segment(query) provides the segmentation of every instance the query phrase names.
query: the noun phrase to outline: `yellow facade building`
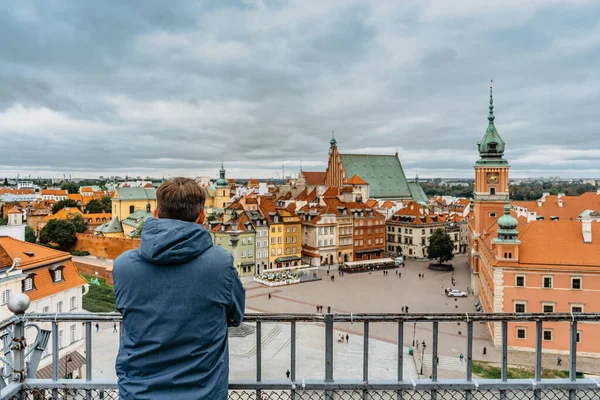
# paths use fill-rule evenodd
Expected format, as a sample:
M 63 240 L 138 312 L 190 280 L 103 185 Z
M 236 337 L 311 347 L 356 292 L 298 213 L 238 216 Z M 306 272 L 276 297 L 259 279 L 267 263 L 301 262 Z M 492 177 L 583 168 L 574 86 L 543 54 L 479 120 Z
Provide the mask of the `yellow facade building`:
M 155 188 L 142 188 L 120 187 L 122 188 L 117 188 L 112 199 L 112 217 L 118 217 L 120 222 L 138 210 L 143 210 L 147 212 L 153 213 L 157 205 Z

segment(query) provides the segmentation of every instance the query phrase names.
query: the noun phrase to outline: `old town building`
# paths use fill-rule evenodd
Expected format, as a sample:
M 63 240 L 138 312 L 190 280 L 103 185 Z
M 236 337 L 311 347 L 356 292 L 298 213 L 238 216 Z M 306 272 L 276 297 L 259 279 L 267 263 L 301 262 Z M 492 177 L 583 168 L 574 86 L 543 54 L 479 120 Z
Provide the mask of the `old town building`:
M 508 198 L 508 183 L 509 165 L 503 158 L 505 146 L 494 125 L 493 101 L 490 88 L 490 108 L 488 129 L 479 145 L 480 158 L 475 165 L 476 181 L 472 215 L 468 216 L 470 250 L 468 258 L 472 273 L 472 286 L 479 298 L 484 312 L 536 313 L 541 312 L 597 312 L 600 307 L 596 294 L 600 287 L 600 247 L 595 243 L 600 236 L 600 224 L 586 217 L 574 218 L 581 210 L 596 207 L 598 194 L 591 193 L 573 203 L 583 202 L 566 214 L 561 213 L 566 203 L 558 205 L 563 196 L 552 198 L 547 197 L 539 204 L 518 202 L 511 207 Z M 542 325 L 542 344 L 545 352 L 567 354 L 569 350 L 569 324 L 547 322 Z M 533 323 L 509 323 L 507 333 L 509 348 L 533 351 L 536 345 L 536 327 Z M 600 333 L 600 325 L 582 322 L 577 325 L 577 354 L 600 357 L 600 344 L 596 339 Z M 502 329 L 500 324 L 489 324 L 490 332 L 496 346 L 501 343 Z M 545 219 L 536 218 L 539 211 Z M 554 203 L 543 212 L 546 204 Z M 531 212 L 537 213 L 532 218 Z

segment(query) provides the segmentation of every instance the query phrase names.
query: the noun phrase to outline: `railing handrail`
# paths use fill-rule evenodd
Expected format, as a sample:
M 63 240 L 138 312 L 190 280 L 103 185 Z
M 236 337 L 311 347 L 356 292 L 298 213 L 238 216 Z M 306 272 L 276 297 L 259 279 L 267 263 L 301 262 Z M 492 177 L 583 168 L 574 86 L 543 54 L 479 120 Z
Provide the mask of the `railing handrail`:
M 311 313 L 245 313 L 244 322 L 324 322 L 329 314 L 334 322 L 442 322 L 470 321 L 475 322 L 533 322 L 538 321 L 551 322 L 592 321 L 596 322 L 600 320 L 600 313 L 580 313 L 356 313 L 321 313 L 317 314 Z M 25 313 L 21 318 L 26 322 L 122 322 L 122 317 L 120 313 L 115 312 L 111 313 Z M 4 329 L 17 321 L 17 317 L 14 316 L 0 322 L 0 330 Z

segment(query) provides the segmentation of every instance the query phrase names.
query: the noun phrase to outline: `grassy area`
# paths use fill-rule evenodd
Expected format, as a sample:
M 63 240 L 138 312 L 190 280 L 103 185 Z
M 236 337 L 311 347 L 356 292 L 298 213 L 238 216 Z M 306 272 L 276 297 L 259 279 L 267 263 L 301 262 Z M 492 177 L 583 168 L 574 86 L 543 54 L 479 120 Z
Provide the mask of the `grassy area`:
M 89 292 L 83 296 L 83 308 L 88 311 L 93 312 L 112 312 L 116 310 L 114 288 L 106 283 L 105 279 L 98 279 L 100 285 L 90 284 L 89 287 Z M 81 275 L 89 282 L 96 277 L 82 273 Z
M 474 374 L 486 379 L 501 379 L 501 368 L 490 363 L 477 361 L 473 361 L 472 370 Z M 529 367 L 508 367 L 508 379 L 533 379 L 535 376 L 535 372 L 533 368 Z M 560 370 L 542 369 L 542 379 L 558 378 L 559 379 L 569 377 L 569 370 Z M 583 378 L 583 374 L 578 371 L 577 376 L 579 378 Z

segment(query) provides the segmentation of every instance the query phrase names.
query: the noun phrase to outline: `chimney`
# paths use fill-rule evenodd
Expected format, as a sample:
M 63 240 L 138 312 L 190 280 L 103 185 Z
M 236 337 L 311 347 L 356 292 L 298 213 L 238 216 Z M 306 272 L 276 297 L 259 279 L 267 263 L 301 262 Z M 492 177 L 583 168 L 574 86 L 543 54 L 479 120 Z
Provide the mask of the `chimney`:
M 565 196 L 565 193 L 558 193 L 557 198 L 559 199 Z
M 544 192 L 542 197 L 541 200 L 544 201 L 545 201 L 545 198 L 551 194 L 548 192 Z
M 600 195 L 600 189 L 597 189 L 597 195 Z
M 584 243 L 589 243 L 591 245 L 592 241 L 591 218 L 587 217 L 582 221 L 582 232 Z
M 527 222 L 536 221 L 537 219 L 536 212 L 529 212 L 527 216 Z
M 537 203 L 538 207 L 542 207 L 542 205 L 543 199 L 539 199 L 538 201 L 537 199 Z
M 563 207 L 563 201 L 562 199 L 558 199 L 558 205 L 559 207 Z

